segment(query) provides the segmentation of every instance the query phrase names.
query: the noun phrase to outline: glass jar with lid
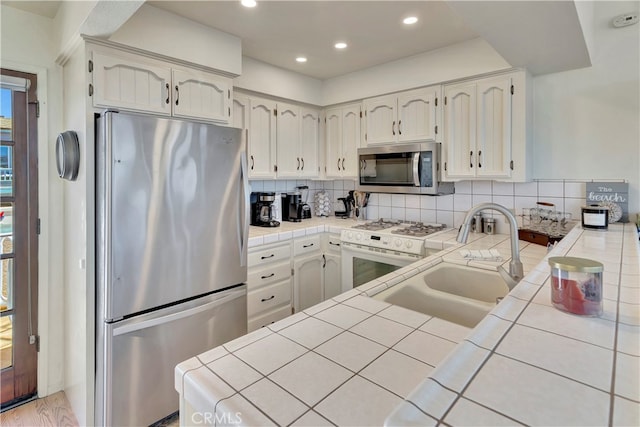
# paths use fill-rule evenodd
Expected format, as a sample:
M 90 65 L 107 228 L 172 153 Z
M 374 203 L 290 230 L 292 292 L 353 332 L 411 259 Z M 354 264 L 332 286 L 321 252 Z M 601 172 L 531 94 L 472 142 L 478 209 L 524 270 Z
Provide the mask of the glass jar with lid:
M 588 316 L 601 316 L 603 308 L 602 298 L 603 282 L 603 264 L 597 261 L 583 258 L 571 257 L 553 257 L 548 260 L 551 270 L 551 300 L 554 307 L 560 310 L 574 314 Z

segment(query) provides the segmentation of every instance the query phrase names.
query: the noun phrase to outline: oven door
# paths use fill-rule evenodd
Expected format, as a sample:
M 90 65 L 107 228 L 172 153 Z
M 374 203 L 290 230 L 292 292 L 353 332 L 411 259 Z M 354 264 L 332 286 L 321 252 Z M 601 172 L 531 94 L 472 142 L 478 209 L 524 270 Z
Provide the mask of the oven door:
M 391 251 L 382 250 L 365 246 L 351 244 L 347 242 L 342 242 L 342 264 L 341 268 L 342 276 L 342 291 L 344 292 L 361 285 L 414 262 L 422 258 L 421 256 Z

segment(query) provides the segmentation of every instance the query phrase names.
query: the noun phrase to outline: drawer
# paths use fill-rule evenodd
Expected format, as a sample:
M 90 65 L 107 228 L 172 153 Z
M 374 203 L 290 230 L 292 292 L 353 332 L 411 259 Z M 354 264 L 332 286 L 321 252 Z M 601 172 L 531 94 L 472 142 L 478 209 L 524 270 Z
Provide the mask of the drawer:
M 267 326 L 291 315 L 291 307 L 287 306 L 262 315 L 248 320 L 248 332 L 251 332 L 262 327 Z
M 250 268 L 270 263 L 289 259 L 291 255 L 291 247 L 288 241 L 286 244 L 271 245 L 267 247 L 260 247 L 250 251 L 248 254 L 248 266 Z
M 271 310 L 279 306 L 286 304 L 290 309 L 291 293 L 291 280 L 286 280 L 261 288 L 257 290 L 248 292 L 247 297 L 247 313 L 248 317 Z
M 259 269 L 249 269 L 247 282 L 249 291 L 257 289 L 265 285 L 286 279 L 291 278 L 291 265 L 289 260 L 287 258 L 287 261 L 282 263 L 269 265 Z
M 296 256 L 305 254 L 321 250 L 320 245 L 320 235 L 315 235 L 310 237 L 295 239 L 294 242 L 294 255 Z
M 341 242 L 339 234 L 330 234 L 324 236 L 324 251 L 329 253 L 340 254 L 341 250 Z

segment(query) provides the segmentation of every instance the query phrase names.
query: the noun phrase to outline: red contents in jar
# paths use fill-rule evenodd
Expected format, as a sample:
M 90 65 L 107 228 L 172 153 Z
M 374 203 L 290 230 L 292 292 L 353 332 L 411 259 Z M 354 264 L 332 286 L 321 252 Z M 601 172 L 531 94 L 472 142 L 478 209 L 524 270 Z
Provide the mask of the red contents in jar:
M 575 280 L 565 279 L 560 279 L 552 274 L 552 303 L 557 307 L 575 314 L 586 315 L 599 315 L 601 312 L 601 301 L 602 301 L 599 284 L 592 281 L 587 281 L 582 284 Z

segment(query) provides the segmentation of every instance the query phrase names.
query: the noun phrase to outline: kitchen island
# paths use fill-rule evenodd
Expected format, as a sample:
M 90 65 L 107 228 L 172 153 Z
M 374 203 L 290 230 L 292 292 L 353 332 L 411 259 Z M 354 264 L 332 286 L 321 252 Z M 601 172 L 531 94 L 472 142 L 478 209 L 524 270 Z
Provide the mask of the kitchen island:
M 428 240 L 427 244 L 442 247 L 443 251 L 179 364 L 176 370 L 175 385 L 181 399 L 181 425 L 383 425 L 435 425 L 441 422 L 451 425 L 639 425 L 640 393 L 638 389 L 640 320 L 638 298 L 640 290 L 639 246 L 634 225 L 612 224 L 607 232 L 589 231 L 576 227 L 547 255 L 543 247 L 520 242 L 526 276 L 475 328 L 471 329 L 368 298 L 442 262 L 473 264 L 479 268 L 495 269 L 500 262 L 464 260 L 458 252 L 463 245 L 454 244 L 455 232 L 444 232 Z M 547 257 L 565 255 L 597 259 L 604 264 L 604 315 L 599 318 L 586 318 L 563 313 L 551 307 Z M 497 248 L 502 253 L 509 253 L 508 235 L 480 236 L 464 248 Z

